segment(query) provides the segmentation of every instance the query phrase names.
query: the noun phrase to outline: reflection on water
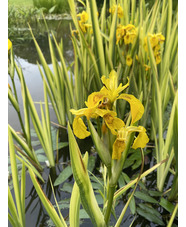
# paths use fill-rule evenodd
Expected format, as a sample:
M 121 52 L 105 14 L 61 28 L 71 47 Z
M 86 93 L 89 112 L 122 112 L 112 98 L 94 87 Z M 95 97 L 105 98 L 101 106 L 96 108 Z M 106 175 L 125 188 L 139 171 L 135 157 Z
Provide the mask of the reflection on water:
M 39 103 L 36 106 L 37 111 L 40 112 L 40 107 L 39 102 L 44 100 L 43 91 L 43 84 L 41 76 L 38 67 L 36 63 L 39 59 L 35 46 L 34 41 L 27 43 L 25 43 L 13 46 L 14 50 L 15 58 L 16 62 L 22 69 L 26 84 L 31 94 L 33 101 Z M 70 37 L 70 30 L 69 25 L 71 22 L 71 20 L 67 20 L 57 21 L 51 20 L 47 22 L 49 30 L 50 31 L 52 30 L 58 42 L 59 42 L 62 37 L 63 43 L 63 51 L 65 59 L 67 64 L 71 63 L 73 60 L 73 50 L 72 43 Z M 53 71 L 53 67 L 52 67 L 49 48 L 48 41 L 48 35 L 46 31 L 44 36 L 42 36 L 36 39 L 41 49 L 51 71 Z M 8 121 L 11 126 L 16 130 L 20 130 L 20 127 L 18 119 L 17 114 L 12 106 L 9 101 L 8 116 Z M 15 82 L 19 101 L 22 117 L 23 115 L 23 109 L 21 93 L 21 88 L 19 80 L 17 75 L 15 72 Z M 38 27 L 39 28 L 45 29 L 45 26 L 40 24 L 40 26 L 32 28 L 35 35 L 38 32 L 43 33 L 43 31 L 38 31 Z M 57 122 L 56 116 L 51 108 L 51 121 Z M 8 78 L 8 82 L 11 87 L 11 80 L 12 79 Z
M 58 43 L 61 39 L 63 40 L 64 56 L 67 62 L 68 62 L 72 61 L 73 57 L 73 52 L 72 43 L 70 37 L 70 26 L 69 26 L 72 21 L 70 20 L 63 20 L 59 21 L 51 20 L 46 22 L 48 23 L 47 24 L 50 35 L 51 36 L 52 32 L 55 36 Z M 36 26 L 32 26 L 32 29 L 37 41 L 39 45 L 48 64 L 52 63 L 51 62 L 50 53 L 48 42 L 48 34 L 46 31 L 46 29 L 43 21 L 42 21 Z M 21 44 L 17 45 L 14 46 L 14 51 L 15 55 L 21 58 L 26 60 L 30 63 L 36 64 L 37 63 L 35 62 L 39 60 L 35 45 L 33 41 L 30 42 L 26 41 Z

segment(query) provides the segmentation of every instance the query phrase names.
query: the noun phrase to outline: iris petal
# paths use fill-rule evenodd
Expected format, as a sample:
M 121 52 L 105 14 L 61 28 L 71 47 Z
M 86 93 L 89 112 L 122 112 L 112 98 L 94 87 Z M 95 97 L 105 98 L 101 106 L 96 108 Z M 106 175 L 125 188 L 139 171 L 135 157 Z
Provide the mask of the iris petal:
M 132 148 L 135 149 L 140 148 L 144 148 L 149 141 L 149 139 L 145 131 L 141 132 L 140 132 L 136 139 L 134 141 Z
M 73 129 L 74 133 L 79 139 L 83 139 L 89 136 L 90 134 L 90 132 L 88 132 L 86 127 L 82 119 L 78 116 L 76 117 L 75 118 L 73 122 Z
M 118 161 L 121 157 L 121 153 L 124 151 L 125 147 L 125 142 L 120 140 L 116 139 L 113 145 L 112 159 L 117 159 Z
M 119 99 L 123 99 L 129 102 L 131 110 L 132 120 L 131 124 L 132 122 L 132 124 L 136 122 L 140 119 L 141 119 L 142 116 L 144 112 L 144 108 L 141 102 L 139 101 L 141 100 L 139 100 L 132 95 L 126 94 L 122 94 L 117 98 Z

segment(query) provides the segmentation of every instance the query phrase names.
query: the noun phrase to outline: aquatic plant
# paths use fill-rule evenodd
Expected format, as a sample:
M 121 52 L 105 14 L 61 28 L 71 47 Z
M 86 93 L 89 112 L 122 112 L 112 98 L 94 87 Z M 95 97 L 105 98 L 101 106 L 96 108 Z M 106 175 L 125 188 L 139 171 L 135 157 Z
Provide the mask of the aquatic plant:
M 58 42 L 53 34 L 48 33 L 49 46 L 53 68 L 53 72 L 49 69 L 44 56 L 30 27 L 31 34 L 40 60 L 38 66 L 43 80 L 45 103 L 45 114 L 41 104 L 41 121 L 36 111 L 33 101 L 26 86 L 21 70 L 14 64 L 12 48 L 10 48 L 9 72 L 13 81 L 15 67 L 21 83 L 24 108 L 24 124 L 20 114 L 19 103 L 16 97 L 16 89 L 12 92 L 9 87 L 9 99 L 18 113 L 23 133 L 22 140 L 9 125 L 9 137 L 12 145 L 12 135 L 25 151 L 26 158 L 21 160 L 26 163 L 35 188 L 51 218 L 56 225 L 67 226 L 57 204 L 59 216 L 44 194 L 35 177 L 39 173 L 32 167 L 35 162 L 39 168 L 40 164 L 32 149 L 29 118 L 30 117 L 38 137 L 51 166 L 55 165 L 51 134 L 50 119 L 48 104 L 50 100 L 60 126 L 68 126 L 69 145 L 71 165 L 75 182 L 71 196 L 69 224 L 79 223 L 79 210 L 81 204 L 95 226 L 109 226 L 111 211 L 115 214 L 115 201 L 132 186 L 133 188 L 115 226 L 120 226 L 124 215 L 129 204 L 136 204 L 134 196 L 148 202 L 158 204 L 164 208 L 166 200 L 174 201 L 175 208 L 167 210 L 173 214 L 168 223 L 169 227 L 176 216 L 177 210 L 178 165 L 177 161 L 178 153 L 177 125 L 178 117 L 177 66 L 178 55 L 177 50 L 178 39 L 177 30 L 178 24 L 177 11 L 173 13 L 172 1 L 156 1 L 150 11 L 147 7 L 144 0 L 137 5 L 135 0 L 128 1 L 118 0 L 109 2 L 110 11 L 107 15 L 107 1 L 105 0 L 99 14 L 95 0 L 80 2 L 84 8 L 81 12 L 77 12 L 75 0 L 68 0 L 73 22 L 71 29 L 71 37 L 74 49 L 74 63 L 67 68 L 63 54 L 63 42 Z M 81 139 L 91 136 L 97 153 L 101 159 L 103 176 L 103 189 L 100 193 L 103 199 L 103 210 L 98 204 L 87 169 L 88 152 L 83 158 L 77 142 L 75 136 Z M 140 184 L 142 176 L 146 176 L 157 167 L 157 182 L 158 194 L 161 198 L 160 202 L 148 195 L 144 196 L 143 190 L 136 192 L 137 185 Z M 135 180 L 128 182 L 127 186 L 116 189 L 119 179 L 125 172 L 124 168 L 127 162 L 133 154 L 141 165 L 141 171 Z M 143 149 L 153 144 L 156 161 L 156 165 L 143 173 L 144 158 Z M 160 225 L 164 225 L 163 219 L 153 218 L 148 207 L 142 204 L 132 211 Z M 169 172 L 175 176 L 171 189 L 163 193 Z M 56 54 L 59 54 L 60 61 L 56 61 Z M 22 219 L 19 205 L 18 215 Z M 135 156 L 139 150 L 141 156 Z M 31 164 L 25 160 L 32 160 Z M 134 164 L 129 162 L 128 167 Z M 15 203 L 19 204 L 19 198 Z

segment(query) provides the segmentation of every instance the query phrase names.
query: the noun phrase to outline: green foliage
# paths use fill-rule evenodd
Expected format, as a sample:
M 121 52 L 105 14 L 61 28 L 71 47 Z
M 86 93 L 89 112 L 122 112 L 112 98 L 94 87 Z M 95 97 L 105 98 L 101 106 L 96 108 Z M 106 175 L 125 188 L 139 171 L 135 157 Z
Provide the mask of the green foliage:
M 9 142 L 11 154 L 11 162 L 14 188 L 16 196 L 17 212 L 9 191 L 9 198 L 11 210 L 10 222 L 14 225 L 20 222 L 24 227 L 24 197 L 25 171 L 23 167 L 27 166 L 34 186 L 45 208 L 56 226 L 67 226 L 60 212 L 60 204 L 56 205 L 59 215 L 46 197 L 35 177 L 35 174 L 42 179 L 38 170 L 43 170 L 40 164 L 46 156 L 51 166 L 55 166 L 54 148 L 59 147 L 58 136 L 54 146 L 50 119 L 49 104 L 50 100 L 59 124 L 65 126 L 68 118 L 68 130 L 71 165 L 66 167 L 54 182 L 54 186 L 64 183 L 61 190 L 71 193 L 71 200 L 66 203 L 63 200 L 62 208 L 70 208 L 69 222 L 72 226 L 79 222 L 81 204 L 95 226 L 104 226 L 109 225 L 111 211 L 115 215 L 114 208 L 118 201 L 130 188 L 134 189 L 127 194 L 127 201 L 115 225 L 119 227 L 128 206 L 130 207 L 132 214 L 136 214 L 160 226 L 165 225 L 157 208 L 160 205 L 172 214 L 169 224 L 171 226 L 176 215 L 178 206 L 168 202 L 166 198 L 177 200 L 177 177 L 178 173 L 177 162 L 178 152 L 177 143 L 178 130 L 177 119 L 178 115 L 177 68 L 178 52 L 177 54 L 178 37 L 177 33 L 178 25 L 177 12 L 173 12 L 172 1 L 155 1 L 152 10 L 148 9 L 145 1 L 128 1 L 118 0 L 124 11 L 124 15 L 120 19 L 116 10 L 112 15 L 107 12 L 107 0 L 103 2 L 101 13 L 97 15 L 98 8 L 95 0 L 86 1 L 86 5 L 84 9 L 88 15 L 86 23 L 80 20 L 81 14 L 77 15 L 75 0 L 68 0 L 75 29 L 71 29 L 71 37 L 74 49 L 74 61 L 68 68 L 63 54 L 63 42 L 57 40 L 54 34 L 50 34 L 46 25 L 53 68 L 53 72 L 49 67 L 45 58 L 30 27 L 30 29 L 39 58 L 38 66 L 43 80 L 45 105 L 40 104 L 41 110 L 41 119 L 38 114 L 31 96 L 25 83 L 22 71 L 14 62 L 12 49 L 11 52 L 9 70 L 11 79 L 14 86 L 14 66 L 18 74 L 22 90 L 24 120 L 24 124 L 20 113 L 20 109 L 15 86 L 12 91 L 9 87 L 9 99 L 13 105 L 19 117 L 24 137 L 19 136 L 9 125 Z M 95 158 L 89 158 L 90 163 L 88 164 L 88 152 L 83 158 L 76 140 L 72 132 L 70 124 L 74 121 L 70 112 L 71 108 L 78 109 L 84 107 L 84 102 L 91 92 L 99 91 L 101 87 L 100 77 L 104 75 L 108 78 L 109 72 L 114 69 L 119 77 L 117 83 L 125 84 L 129 76 L 130 85 L 126 92 L 130 92 L 142 100 L 145 108 L 144 116 L 140 122 L 144 127 L 148 126 L 151 137 L 151 141 L 155 143 L 155 154 L 157 164 L 142 173 L 144 162 L 143 152 L 129 150 L 135 135 L 131 134 L 128 138 L 121 159 L 111 160 L 114 136 L 108 135 L 107 141 L 101 134 L 99 118 L 96 126 L 89 121 L 88 126 L 97 152 L 103 164 L 101 168 L 102 178 L 90 174 L 86 167 L 92 172 L 95 164 Z M 131 22 L 135 25 L 136 31 L 136 37 L 133 42 L 128 44 L 124 41 L 126 37 L 118 40 L 118 28 L 119 24 L 126 26 Z M 157 187 L 159 191 L 147 190 L 145 185 L 140 180 L 156 169 L 157 167 Z M 157 60 L 150 36 L 146 37 L 149 33 L 153 34 L 161 33 L 165 38 L 165 43 L 158 47 L 160 61 Z M 62 2 L 34 0 L 34 4 L 41 8 L 43 3 L 49 13 L 59 12 Z M 35 152 L 32 146 L 30 123 L 30 116 L 36 133 L 45 155 L 41 154 L 41 150 Z M 113 105 L 120 118 L 125 120 L 127 127 L 130 120 L 130 115 L 125 116 L 129 106 L 118 103 Z M 171 166 L 175 175 L 171 193 L 167 195 L 162 193 Z M 139 176 L 132 180 L 123 170 L 130 166 L 134 170 L 142 165 Z M 19 181 L 16 158 L 23 163 L 21 190 L 19 188 Z M 73 187 L 65 181 L 73 174 L 75 182 Z M 17 149 L 19 156 L 16 157 L 12 135 L 19 145 Z M 115 1 L 110 1 L 109 7 L 112 7 Z M 169 116 L 168 123 L 163 120 Z M 140 190 L 136 190 L 139 182 Z M 101 210 L 99 204 L 104 205 Z M 128 55 L 131 59 L 128 64 Z M 118 183 L 120 188 L 116 191 Z M 82 217 L 87 217 L 85 212 Z M 15 12 L 12 11 L 12 19 Z M 57 54 L 60 60 L 57 62 Z M 20 11 L 25 17 L 24 12 Z
M 38 18 L 42 16 L 43 10 L 41 9 L 22 7 L 18 7 L 18 8 L 13 5 L 9 5 L 8 8 L 8 35 L 9 39 L 16 41 L 18 43 L 22 42 L 26 40 L 29 41 L 31 41 L 31 37 L 28 28 L 28 23 L 35 25 L 37 24 L 39 26 L 38 22 Z
M 56 186 L 63 183 L 65 181 L 72 175 L 72 170 L 70 166 L 67 166 L 66 168 L 62 170 L 62 171 L 56 180 L 55 179 L 54 186 Z
M 16 157 L 13 140 L 12 134 L 10 130 L 11 129 L 8 130 L 9 142 L 10 160 L 11 164 L 12 176 L 14 189 L 15 199 L 15 204 L 9 186 L 8 188 L 8 201 L 9 211 L 8 216 L 9 220 L 13 227 L 14 226 L 19 226 L 24 227 L 25 225 L 25 187 L 26 183 L 25 166 L 24 162 L 22 162 L 22 168 L 21 183 L 21 187 L 19 184 L 18 174 L 18 170 L 16 161 Z M 16 203 L 16 207 L 15 205 Z
M 43 8 L 44 12 L 47 13 L 65 13 L 69 12 L 69 8 L 68 1 L 64 0 L 33 0 L 33 3 L 35 7 L 39 8 Z

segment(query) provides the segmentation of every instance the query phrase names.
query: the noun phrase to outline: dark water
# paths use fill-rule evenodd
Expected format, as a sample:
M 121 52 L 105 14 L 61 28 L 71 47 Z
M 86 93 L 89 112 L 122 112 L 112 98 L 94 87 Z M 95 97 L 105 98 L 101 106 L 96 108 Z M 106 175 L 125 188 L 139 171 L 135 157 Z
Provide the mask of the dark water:
M 21 66 L 25 80 L 34 102 L 36 102 L 37 111 L 40 112 L 40 107 L 37 103 L 44 100 L 43 93 L 43 85 L 39 70 L 35 62 L 39 60 L 33 41 L 32 42 L 19 44 L 14 46 L 15 57 L 17 64 Z M 38 226 L 36 227 L 49 226 L 47 223 L 49 217 L 35 191 L 28 173 L 27 172 L 26 185 L 26 226 L 29 227 Z M 55 204 L 54 198 L 52 192 L 49 179 L 50 174 L 53 183 L 57 177 L 69 161 L 69 156 L 68 147 L 61 149 L 59 155 L 59 164 L 53 169 L 48 169 L 46 166 L 43 173 L 43 177 L 45 180 L 45 184 L 41 184 L 43 189 L 52 204 Z M 73 47 L 70 38 L 69 21 L 49 21 L 48 24 L 49 28 L 52 28 L 55 34 L 58 39 L 63 38 L 64 54 L 67 64 L 73 61 Z M 38 38 L 38 42 L 50 68 L 52 68 L 48 43 L 47 32 L 46 35 Z M 15 130 L 19 131 L 20 127 L 17 114 L 9 102 L 8 117 L 8 122 Z M 136 218 L 132 226 L 142 226 L 140 227 L 149 226 L 153 227 L 158 225 L 152 223 L 137 215 Z M 70 194 L 61 191 L 62 184 L 54 188 L 57 201 L 70 198 Z M 156 186 L 156 172 L 154 172 L 146 178 L 146 183 L 149 189 L 155 190 Z M 83 141 L 78 141 L 82 152 L 89 151 L 93 145 L 91 139 L 87 139 Z M 121 226 L 129 227 L 134 217 L 131 213 L 129 207 L 122 222 Z M 19 101 L 22 109 L 21 87 L 17 76 L 15 73 L 15 80 Z M 116 207 L 117 215 L 118 217 L 126 202 L 127 198 L 124 196 Z M 149 160 L 145 166 L 145 169 L 152 167 L 155 162 L 151 153 Z M 68 140 L 66 130 L 61 130 L 60 140 L 64 142 Z M 139 173 L 139 169 L 133 171 L 129 168 L 125 171 L 130 178 L 135 173 Z M 88 219 L 85 219 L 81 225 L 83 227 L 87 226 L 91 227 L 92 225 Z M 51 121 L 56 122 L 57 124 L 57 119 L 53 111 L 51 109 Z M 99 168 L 99 158 L 97 157 L 96 165 L 94 170 L 94 174 L 99 174 L 96 169 Z M 62 215 L 68 219 L 68 209 L 62 209 Z M 169 188 L 172 182 L 171 177 L 167 183 L 167 188 Z M 73 184 L 73 179 L 72 177 L 66 181 Z M 115 221 L 112 215 L 111 220 L 114 225 Z M 38 30 L 34 30 L 35 34 Z M 9 80 L 10 86 L 11 84 L 10 78 Z

